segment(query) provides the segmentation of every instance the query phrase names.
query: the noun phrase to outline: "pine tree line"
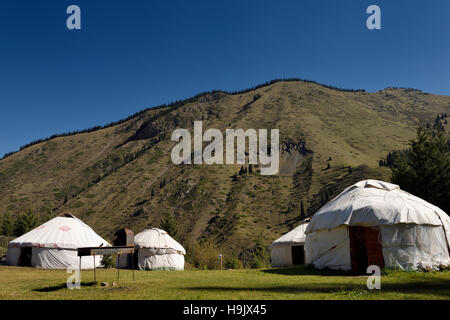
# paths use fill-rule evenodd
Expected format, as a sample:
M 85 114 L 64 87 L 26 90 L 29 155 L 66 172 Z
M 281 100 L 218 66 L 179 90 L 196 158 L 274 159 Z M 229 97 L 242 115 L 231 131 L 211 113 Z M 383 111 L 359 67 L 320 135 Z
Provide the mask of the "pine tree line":
M 416 138 L 410 141 L 410 148 L 399 152 L 393 158 L 391 166 L 392 174 L 392 182 L 399 185 L 402 189 L 431 203 L 439 207 L 450 215 L 450 149 L 448 141 L 446 140 L 442 131 L 430 131 L 423 128 L 418 128 Z
M 381 159 L 379 162 L 379 166 L 384 166 L 392 168 L 394 165 L 397 159 L 408 158 L 409 150 L 407 149 L 404 150 L 395 150 L 391 152 L 389 152 L 386 158 L 387 159 Z
M 38 223 L 38 218 L 31 208 L 24 214 L 20 215 L 14 220 L 11 215 L 12 214 L 6 213 L 3 217 L 1 224 L 1 234 L 4 236 L 13 236 L 18 237 L 28 232 L 37 227 Z
M 297 82 L 312 83 L 330 89 L 345 92 L 367 92 L 363 89 L 345 89 L 319 83 L 315 81 L 297 78 L 279 78 L 249 88 L 237 91 L 215 90 L 206 91 L 198 94 L 190 98 L 180 100 L 167 104 L 163 104 L 153 107 L 146 108 L 131 115 L 126 118 L 108 123 L 104 125 L 99 125 L 85 129 L 79 130 L 75 130 L 57 134 L 54 134 L 49 137 L 35 140 L 27 144 L 21 146 L 18 150 L 5 153 L 0 160 L 2 160 L 16 153 L 34 145 L 52 140 L 58 137 L 70 136 L 82 133 L 89 133 L 121 124 L 127 121 L 140 116 L 151 110 L 165 109 L 169 108 L 156 117 L 162 116 L 178 108 L 183 105 L 193 102 L 202 97 L 207 95 L 220 93 L 234 95 L 241 94 L 256 90 L 260 88 L 268 86 L 278 82 Z

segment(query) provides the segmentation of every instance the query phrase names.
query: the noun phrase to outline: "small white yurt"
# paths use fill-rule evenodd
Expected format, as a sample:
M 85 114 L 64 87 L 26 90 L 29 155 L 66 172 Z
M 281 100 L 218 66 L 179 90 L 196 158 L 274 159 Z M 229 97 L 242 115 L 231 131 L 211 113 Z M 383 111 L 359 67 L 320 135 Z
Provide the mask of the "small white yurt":
M 150 228 L 152 229 L 147 229 L 137 234 L 134 239 L 137 252 L 137 265 L 139 269 L 144 270 L 184 270 L 184 257 L 186 253 L 185 249 L 165 231 L 157 228 Z
M 376 180 L 363 180 L 347 188 L 339 195 L 324 206 L 313 216 L 306 229 L 305 253 L 306 263 L 321 268 L 361 271 L 365 273 L 369 265 L 375 265 L 408 270 L 415 270 L 421 268 L 437 268 L 450 265 L 449 249 L 450 245 L 450 218 L 446 213 L 437 207 L 402 190 L 396 185 Z
M 305 263 L 304 245 L 305 241 L 305 231 L 307 226 L 310 219 L 305 219 L 301 224 L 289 232 L 285 234 L 276 240 L 271 244 L 271 263 L 272 267 L 286 267 L 298 265 L 304 265 Z
M 48 269 L 65 269 L 70 266 L 79 266 L 79 258 L 77 254 L 77 248 L 83 247 L 104 246 L 109 246 L 108 242 L 95 233 L 90 227 L 74 216 L 70 214 L 64 214 L 54 218 L 23 235 L 11 241 L 8 246 L 7 255 L 7 264 L 13 266 L 30 266 Z M 82 258 L 82 269 L 92 269 L 94 266 L 94 258 L 87 256 Z M 95 260 L 96 267 L 100 265 L 101 256 L 97 256 Z

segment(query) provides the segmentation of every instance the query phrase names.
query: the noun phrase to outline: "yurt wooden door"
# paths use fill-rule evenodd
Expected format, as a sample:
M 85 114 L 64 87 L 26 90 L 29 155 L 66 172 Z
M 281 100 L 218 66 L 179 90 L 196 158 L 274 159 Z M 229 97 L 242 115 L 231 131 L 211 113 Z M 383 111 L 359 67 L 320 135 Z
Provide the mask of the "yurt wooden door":
M 384 262 L 381 242 L 380 239 L 380 230 L 373 228 L 365 228 L 366 243 L 367 249 L 367 253 L 368 265 L 376 265 L 383 269 L 384 266 Z
M 382 250 L 382 246 L 379 240 L 380 238 L 380 231 L 378 228 L 360 227 L 355 227 L 349 226 L 349 233 L 350 241 L 351 259 L 352 271 L 365 273 L 369 265 L 377 265 L 381 268 L 384 268 L 384 263 Z

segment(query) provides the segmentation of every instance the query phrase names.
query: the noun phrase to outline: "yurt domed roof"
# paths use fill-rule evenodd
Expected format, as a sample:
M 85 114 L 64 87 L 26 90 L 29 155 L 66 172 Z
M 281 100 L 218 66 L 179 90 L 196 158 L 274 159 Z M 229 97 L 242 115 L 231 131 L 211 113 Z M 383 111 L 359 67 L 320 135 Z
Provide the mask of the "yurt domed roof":
M 172 249 L 183 254 L 186 253 L 185 249 L 176 241 L 165 231 L 160 229 L 155 228 L 151 228 L 143 231 L 137 234 L 134 239 L 136 246 L 141 248 L 164 249 Z
M 448 238 L 450 235 L 450 219 L 444 211 L 437 207 L 427 202 L 400 189 L 398 185 L 376 180 L 363 180 L 347 188 L 340 194 L 321 208 L 312 218 L 305 232 L 308 233 L 323 229 L 332 229 L 341 225 L 360 226 L 372 226 L 402 224 L 421 224 L 438 226 L 443 225 Z
M 19 237 L 13 240 L 9 244 L 10 247 L 29 247 L 27 246 L 52 248 L 73 249 L 84 247 L 105 245 L 109 246 L 108 242 L 95 233 L 90 227 L 74 216 L 70 214 L 63 214 L 52 219 L 30 231 Z
M 273 242 L 271 246 L 272 248 L 274 247 L 285 246 L 295 244 L 304 244 L 306 235 L 305 236 L 305 231 L 308 225 L 309 218 L 308 220 L 303 222 L 298 226 L 292 230 L 282 236 Z

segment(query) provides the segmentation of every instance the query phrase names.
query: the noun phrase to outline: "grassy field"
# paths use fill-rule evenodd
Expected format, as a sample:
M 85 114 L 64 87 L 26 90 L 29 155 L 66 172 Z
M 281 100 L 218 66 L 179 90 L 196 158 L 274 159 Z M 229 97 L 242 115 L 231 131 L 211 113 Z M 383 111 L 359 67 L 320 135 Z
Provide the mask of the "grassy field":
M 82 271 L 82 285 L 80 290 L 69 290 L 66 286 L 66 280 L 69 275 L 63 270 L 46 270 L 18 267 L 0 266 L 0 299 L 153 299 L 221 299 L 225 300 L 240 299 L 404 299 L 450 299 L 450 271 L 425 273 L 417 272 L 386 271 L 381 280 L 381 290 L 368 290 L 366 286 L 367 276 L 352 276 L 336 272 L 297 268 L 248 270 L 200 271 L 201 270 L 179 271 L 135 271 L 136 281 L 132 282 L 132 271 L 121 269 L 119 285 L 102 287 L 99 283 L 117 281 L 117 271 L 113 269 L 97 269 L 97 285 L 93 281 L 93 270 Z

